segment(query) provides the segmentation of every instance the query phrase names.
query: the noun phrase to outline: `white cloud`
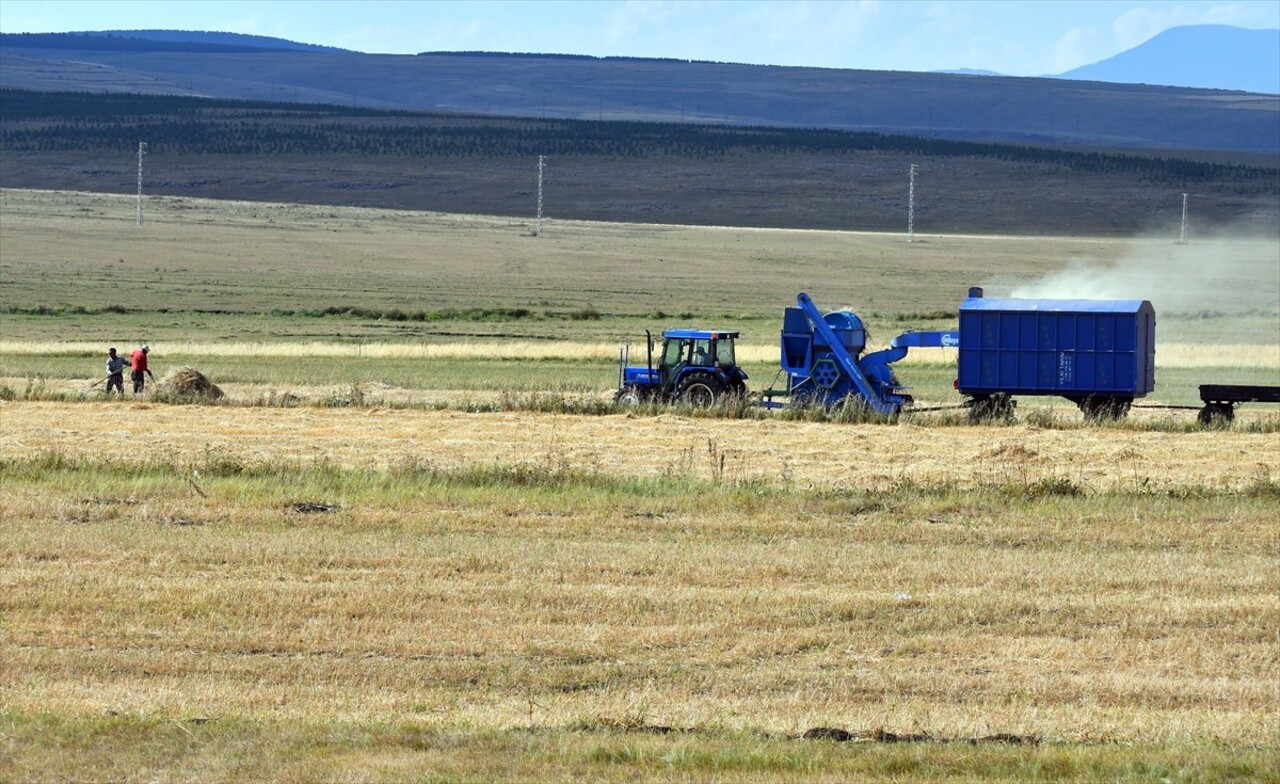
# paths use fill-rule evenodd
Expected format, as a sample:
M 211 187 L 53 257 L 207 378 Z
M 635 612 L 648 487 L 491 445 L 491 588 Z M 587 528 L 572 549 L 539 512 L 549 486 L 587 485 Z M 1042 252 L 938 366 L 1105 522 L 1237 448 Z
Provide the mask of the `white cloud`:
M 868 30 L 882 14 L 883 4 L 877 0 L 843 0 L 836 2 L 802 0 L 798 2 L 764 2 L 743 5 L 744 10 L 733 16 L 726 27 L 725 46 L 732 46 L 738 53 L 734 59 L 750 62 L 775 62 L 798 65 L 849 65 L 851 47 L 863 40 Z M 765 49 L 752 48 L 752 41 L 764 42 Z
M 629 0 L 610 9 L 604 24 L 604 34 L 612 47 L 650 55 L 747 62 L 784 62 L 788 64 L 819 64 L 857 39 L 884 5 L 880 0 L 762 0 L 755 2 L 718 2 L 714 0 Z
M 1221 24 L 1254 29 L 1273 29 L 1275 25 L 1274 5 L 1268 10 L 1267 3 L 1254 2 L 1246 4 L 1233 3 L 1213 6 L 1203 14 L 1200 24 Z
M 218 31 L 236 33 L 250 35 L 262 35 L 261 21 L 258 15 L 252 15 L 245 18 L 230 21 L 222 23 L 217 29 Z
M 1085 65 L 1094 63 L 1115 53 L 1113 42 L 1105 35 L 1092 27 L 1077 27 L 1070 30 L 1060 37 L 1055 46 L 1053 73 L 1061 73 Z
M 1273 15 L 1265 2 L 1257 2 L 1248 4 L 1234 3 L 1216 4 L 1203 9 L 1193 9 L 1183 5 L 1166 5 L 1135 8 L 1119 16 L 1112 25 L 1116 38 L 1116 53 L 1135 47 L 1170 28 L 1191 25 L 1217 24 L 1249 28 L 1269 27 L 1275 25 L 1272 21 Z
M 679 6 L 690 6 L 688 3 L 666 0 L 628 0 L 610 11 L 608 18 L 609 36 L 616 40 L 627 40 L 664 24 L 683 9 Z
M 1126 12 L 1118 17 L 1112 25 L 1116 40 L 1116 51 L 1123 51 L 1141 44 L 1163 31 L 1171 27 L 1197 23 L 1194 16 L 1183 6 L 1169 6 L 1154 9 L 1146 7 L 1137 8 Z

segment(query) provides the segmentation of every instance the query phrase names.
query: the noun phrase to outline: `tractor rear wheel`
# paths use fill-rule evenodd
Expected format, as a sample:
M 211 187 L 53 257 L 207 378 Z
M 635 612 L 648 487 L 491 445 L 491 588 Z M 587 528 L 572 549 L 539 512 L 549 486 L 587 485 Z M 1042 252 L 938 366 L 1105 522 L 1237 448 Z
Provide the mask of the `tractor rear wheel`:
M 715 404 L 727 392 L 724 384 L 715 376 L 709 373 L 695 372 L 689 374 L 680 380 L 676 392 L 676 401 L 696 407 L 708 407 Z

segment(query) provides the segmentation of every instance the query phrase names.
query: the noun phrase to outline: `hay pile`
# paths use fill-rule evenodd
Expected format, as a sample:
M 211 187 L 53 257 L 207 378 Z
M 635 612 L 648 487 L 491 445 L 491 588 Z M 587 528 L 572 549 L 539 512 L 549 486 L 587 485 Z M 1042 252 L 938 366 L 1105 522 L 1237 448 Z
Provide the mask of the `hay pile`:
M 193 397 L 198 396 L 216 400 L 224 397 L 223 391 L 200 372 L 188 366 L 173 368 L 159 381 L 160 389 L 176 395 Z

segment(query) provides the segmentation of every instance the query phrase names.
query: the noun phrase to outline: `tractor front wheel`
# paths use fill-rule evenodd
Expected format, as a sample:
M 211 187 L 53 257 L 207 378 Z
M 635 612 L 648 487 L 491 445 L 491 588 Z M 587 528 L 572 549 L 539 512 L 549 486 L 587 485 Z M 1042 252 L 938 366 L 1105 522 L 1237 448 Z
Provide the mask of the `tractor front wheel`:
M 617 391 L 614 398 L 614 404 L 621 406 L 635 406 L 640 405 L 646 401 L 647 397 L 637 386 L 624 386 Z
M 686 375 L 679 383 L 677 389 L 676 400 L 695 407 L 708 407 L 714 405 L 724 394 L 726 389 L 723 383 L 713 375 L 706 373 L 697 372 Z

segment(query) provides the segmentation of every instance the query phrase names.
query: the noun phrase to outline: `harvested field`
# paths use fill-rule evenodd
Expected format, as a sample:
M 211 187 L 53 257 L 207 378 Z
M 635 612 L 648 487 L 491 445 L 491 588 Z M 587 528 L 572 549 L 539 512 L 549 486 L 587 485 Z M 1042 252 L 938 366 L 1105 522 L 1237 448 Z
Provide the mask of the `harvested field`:
M 438 344 L 373 343 L 349 344 L 307 342 L 299 343 L 187 342 L 157 343 L 155 351 L 171 356 L 198 357 L 237 357 L 253 361 L 292 358 L 375 359 L 410 359 L 427 361 L 445 359 L 538 361 L 559 360 L 608 362 L 617 360 L 619 344 L 509 340 L 505 341 L 473 341 Z M 1206 368 L 1210 367 L 1255 368 L 1280 374 L 1280 345 L 1240 344 L 1215 344 L 1211 346 L 1161 341 L 1157 357 L 1157 368 Z M 68 356 L 95 357 L 102 352 L 100 344 L 68 341 L 22 342 L 0 340 L 0 356 Z M 739 341 L 736 350 L 737 362 L 777 365 L 778 345 Z M 957 351 L 952 348 L 914 348 L 898 365 L 956 363 Z M 633 348 L 637 353 L 643 351 L 644 342 L 642 334 Z M 868 351 L 879 350 L 888 346 L 873 342 L 866 347 Z
M 1223 432 L 1171 433 L 1104 429 L 1062 430 L 1016 427 L 835 426 L 822 423 L 691 418 L 673 414 L 654 417 L 542 415 L 521 412 L 472 414 L 456 411 L 284 408 L 214 408 L 136 403 L 124 405 L 11 402 L 0 404 L 4 425 L 0 446 L 5 455 L 18 456 L 55 452 L 72 457 L 127 459 L 145 442 L 153 456 L 186 464 L 211 451 L 238 461 L 267 464 L 290 460 L 325 459 L 350 468 L 385 468 L 408 462 L 425 462 L 447 468 L 524 465 L 560 467 L 617 477 L 683 475 L 740 482 L 791 482 L 820 487 L 884 488 L 901 481 L 969 487 L 992 483 L 1062 481 L 1089 493 L 1140 486 L 1167 490 L 1180 487 L 1231 488 L 1280 477 L 1280 453 L 1274 433 Z M 113 421 L 110 430 L 98 426 L 105 412 Z
M 893 235 L 553 223 L 546 239 L 528 238 L 526 224 L 483 217 L 159 199 L 140 228 L 128 198 L 0 190 L 0 625 L 0 781 L 139 781 L 1029 781 L 1280 781 L 1280 528 L 1280 413 L 1248 405 L 1228 428 L 1198 429 L 1197 383 L 1280 383 L 1273 239 L 1224 242 L 1219 264 L 1205 264 L 1211 243 L 930 236 L 910 245 Z M 970 427 L 961 411 L 911 413 L 898 425 L 826 423 L 804 411 L 645 409 L 620 414 L 609 406 L 618 342 L 689 322 L 742 329 L 753 390 L 775 377 L 779 309 L 817 280 L 823 306 L 870 314 L 878 341 L 906 329 L 948 329 L 965 286 L 1028 283 L 1081 263 L 1126 266 L 1130 255 L 1212 295 L 1161 310 L 1158 389 L 1143 402 L 1191 409 L 1136 409 L 1126 423 L 1088 425 L 1066 401 L 1021 399 L 1017 424 Z M 149 341 L 155 375 L 186 365 L 227 394 L 217 402 L 170 395 L 155 383 L 144 396 L 107 399 L 95 388 L 105 346 Z M 953 356 L 917 353 L 903 375 L 919 402 L 955 406 Z M 1167 271 L 1165 257 L 1219 273 L 1231 290 Z M 145 303 L 103 303 L 102 292 L 150 291 Z
M 6 678 L 0 683 L 0 718 L 11 754 L 0 770 L 8 780 L 74 777 L 89 769 L 97 779 L 224 780 L 659 780 L 724 781 L 937 780 L 1126 779 L 1135 768 L 1204 781 L 1274 780 L 1279 744 L 1276 629 L 1280 624 L 1280 535 L 1274 523 L 1280 465 L 1273 434 L 842 425 L 649 417 L 26 402 L 0 402 L 0 552 Z

